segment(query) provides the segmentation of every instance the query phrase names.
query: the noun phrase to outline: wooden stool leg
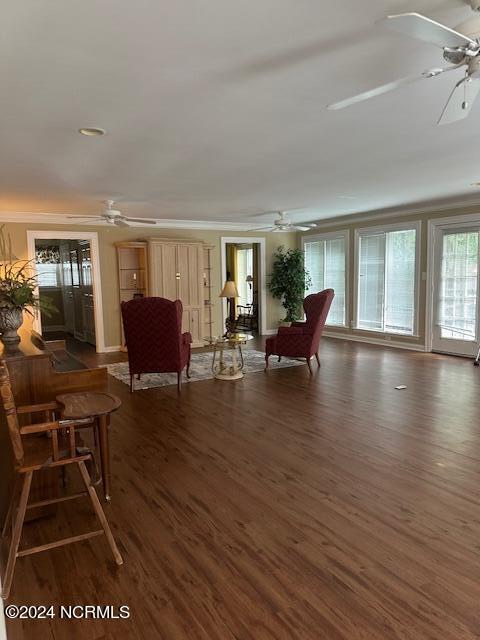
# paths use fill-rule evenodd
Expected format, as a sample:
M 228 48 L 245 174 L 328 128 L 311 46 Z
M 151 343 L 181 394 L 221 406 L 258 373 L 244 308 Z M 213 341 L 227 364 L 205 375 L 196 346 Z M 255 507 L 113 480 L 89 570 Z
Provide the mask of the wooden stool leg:
M 79 461 L 78 464 L 83 480 L 88 492 L 94 509 L 103 529 L 109 545 L 115 559 L 115 562 L 119 565 L 123 564 L 123 560 L 110 529 L 109 525 L 104 512 L 102 508 L 97 494 L 91 482 L 91 480 L 86 467 L 84 461 Z
M 30 491 L 33 472 L 31 471 L 25 474 L 18 510 L 15 520 L 6 569 L 3 582 L 2 598 L 7 599 L 9 596 L 20 541 L 24 519 Z
M 12 521 L 12 517 L 14 512 L 14 508 L 17 497 L 19 482 L 19 474 L 16 473 L 15 476 L 14 486 L 13 486 L 11 498 L 9 505 L 8 511 L 5 518 L 4 525 L 2 531 L 2 537 L 6 537 L 9 526 Z
M 321 366 L 320 361 L 319 354 L 317 351 L 315 355 L 316 357 L 317 363 L 319 367 Z
M 107 501 L 111 501 L 110 490 L 110 457 L 109 448 L 108 425 L 107 415 L 98 416 L 99 429 L 100 447 L 101 469 L 104 495 Z

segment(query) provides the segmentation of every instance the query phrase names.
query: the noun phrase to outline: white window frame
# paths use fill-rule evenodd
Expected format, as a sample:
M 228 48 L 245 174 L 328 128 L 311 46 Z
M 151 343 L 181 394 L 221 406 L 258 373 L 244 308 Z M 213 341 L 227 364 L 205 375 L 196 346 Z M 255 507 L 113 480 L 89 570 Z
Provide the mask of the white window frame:
M 350 285 L 349 271 L 350 241 L 350 234 L 348 229 L 343 229 L 338 231 L 307 235 L 303 235 L 301 239 L 302 253 L 305 254 L 305 242 L 312 242 L 330 240 L 341 238 L 344 240 L 345 254 L 345 313 L 344 317 L 345 319 L 343 324 L 330 324 L 327 317 L 326 327 L 337 328 L 348 328 L 350 315 L 350 293 L 349 289 Z
M 422 239 L 421 235 L 422 223 L 420 219 L 412 222 L 403 222 L 359 228 L 355 228 L 354 253 L 354 317 L 352 321 L 352 328 L 358 332 L 364 332 L 368 334 L 374 333 L 396 337 L 400 336 L 419 337 L 419 315 L 421 266 L 420 262 L 421 258 L 421 249 Z M 405 231 L 407 230 L 415 230 L 416 234 L 415 260 L 414 299 L 414 320 L 413 333 L 404 333 L 384 331 L 377 329 L 370 329 L 358 326 L 358 318 L 359 308 L 358 304 L 359 290 L 359 275 L 360 239 L 362 236 L 375 235 L 382 233 L 387 233 L 393 231 Z

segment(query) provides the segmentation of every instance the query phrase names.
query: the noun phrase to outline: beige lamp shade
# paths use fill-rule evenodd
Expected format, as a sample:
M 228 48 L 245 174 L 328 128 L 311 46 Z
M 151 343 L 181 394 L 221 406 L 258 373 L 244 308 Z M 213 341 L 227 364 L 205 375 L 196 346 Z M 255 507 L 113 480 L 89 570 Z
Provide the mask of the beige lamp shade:
M 234 298 L 239 297 L 239 295 L 235 282 L 228 279 L 225 283 L 223 288 L 219 295 L 219 297 L 226 298 Z

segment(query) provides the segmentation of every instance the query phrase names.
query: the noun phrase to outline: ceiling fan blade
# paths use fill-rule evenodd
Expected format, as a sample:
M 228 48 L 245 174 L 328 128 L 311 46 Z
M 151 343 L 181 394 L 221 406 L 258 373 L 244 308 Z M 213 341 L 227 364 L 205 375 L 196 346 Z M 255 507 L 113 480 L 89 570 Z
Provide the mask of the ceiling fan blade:
M 253 232 L 260 231 L 272 231 L 276 228 L 272 226 L 268 226 L 269 227 L 258 228 L 254 228 L 247 231 Z
M 457 83 L 451 93 L 447 102 L 437 123 L 440 125 L 448 124 L 466 118 L 469 114 L 475 100 L 480 90 L 480 78 L 468 76 L 466 76 Z
M 113 220 L 114 224 L 115 225 L 121 227 L 129 227 L 129 225 L 122 219 L 117 218 Z
M 309 226 L 304 226 L 296 225 L 292 225 L 291 229 L 293 230 L 302 231 L 308 231 L 312 228 Z
M 449 47 L 463 47 L 471 45 L 476 46 L 475 41 L 464 35 L 444 25 L 418 13 L 409 13 L 387 16 L 384 21 L 388 27 L 396 31 L 442 48 Z
M 157 221 L 155 220 L 139 218 L 136 218 L 126 217 L 124 215 L 123 220 L 136 223 L 137 222 L 144 224 L 157 224 Z
M 68 216 L 69 219 L 80 219 L 88 221 L 89 220 L 98 220 L 103 219 L 102 217 L 98 216 L 72 215 L 73 216 Z
M 354 96 L 329 105 L 326 107 L 330 110 L 339 110 L 352 105 L 392 91 L 404 85 L 409 84 L 423 77 L 422 75 L 418 76 L 411 76 L 400 79 L 363 92 Z
M 464 63 L 444 68 L 433 68 L 425 71 L 418 75 L 414 75 L 405 77 L 366 91 L 357 95 L 329 105 L 326 107 L 330 110 L 339 110 L 349 106 L 395 90 L 400 87 L 422 79 L 429 79 L 440 75 L 446 72 L 457 69 Z

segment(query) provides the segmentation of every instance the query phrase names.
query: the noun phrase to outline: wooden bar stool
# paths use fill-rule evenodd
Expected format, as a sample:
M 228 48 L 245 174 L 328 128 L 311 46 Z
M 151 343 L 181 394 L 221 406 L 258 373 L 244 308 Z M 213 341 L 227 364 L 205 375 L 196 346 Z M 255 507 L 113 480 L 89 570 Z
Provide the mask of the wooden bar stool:
M 117 564 L 121 565 L 123 561 L 112 534 L 107 520 L 90 477 L 86 464 L 93 461 L 92 452 L 83 446 L 76 429 L 84 425 L 83 420 L 51 420 L 39 423 L 20 426 L 10 382 L 9 374 L 5 360 L 0 360 L 0 396 L 6 416 L 7 424 L 15 462 L 15 484 L 3 530 L 3 536 L 7 534 L 10 524 L 12 531 L 6 568 L 3 578 L 2 598 L 8 598 L 13 578 L 14 570 L 17 558 L 80 541 L 104 534 Z M 34 508 L 78 498 L 89 495 L 94 510 L 101 524 L 101 529 L 66 538 L 26 549 L 19 549 L 24 520 L 27 509 Z M 33 473 L 54 468 L 60 469 L 72 464 L 77 465 L 86 490 L 79 493 L 28 503 Z M 55 403 L 28 406 L 28 413 L 43 412 L 53 410 Z M 52 438 L 46 437 L 49 432 Z
M 79 420 L 95 419 L 98 423 L 101 466 L 101 470 L 104 494 L 106 501 L 111 501 L 110 488 L 110 460 L 108 428 L 109 424 L 110 414 L 118 409 L 121 405 L 120 399 L 112 394 L 104 392 L 80 392 L 78 393 L 60 394 L 56 399 L 61 408 L 62 416 L 64 419 Z

